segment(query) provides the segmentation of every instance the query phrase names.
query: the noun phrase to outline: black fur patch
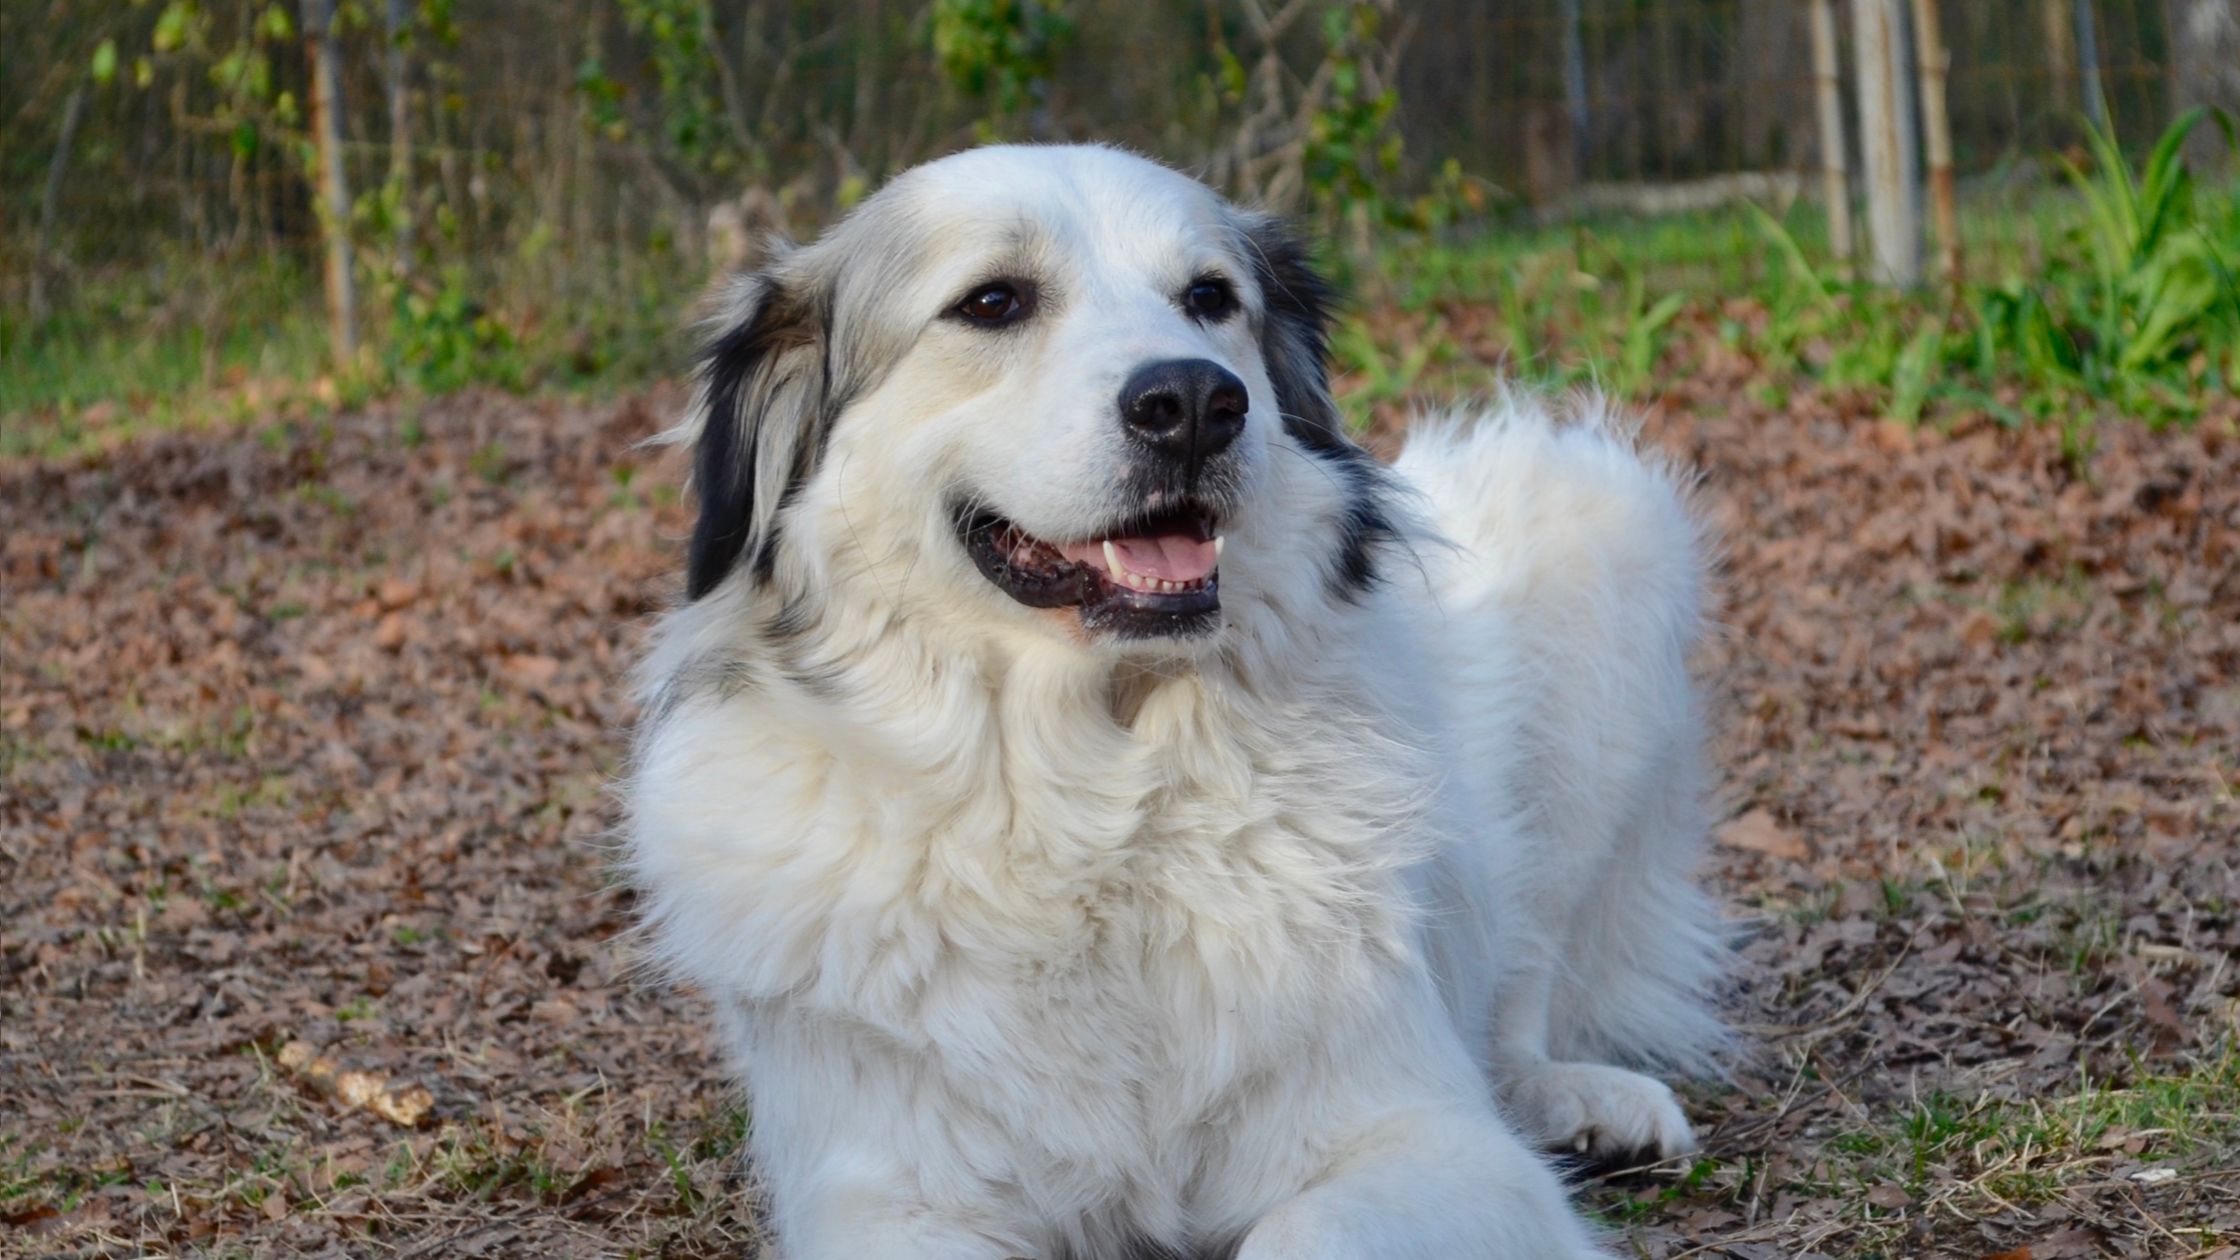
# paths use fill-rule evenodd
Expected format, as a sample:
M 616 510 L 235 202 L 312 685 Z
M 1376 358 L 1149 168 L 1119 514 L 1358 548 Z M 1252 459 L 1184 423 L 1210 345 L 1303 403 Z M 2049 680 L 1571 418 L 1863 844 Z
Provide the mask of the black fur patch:
M 1348 443 L 1345 453 L 1331 452 L 1324 457 L 1338 469 L 1348 488 L 1348 502 L 1339 521 L 1340 540 L 1331 577 L 1332 593 L 1350 603 L 1374 587 L 1381 579 L 1378 555 L 1388 545 L 1401 541 L 1385 505 L 1387 473 L 1368 453 Z
M 1358 450 L 1345 431 L 1344 421 L 1330 393 L 1328 381 L 1328 323 L 1338 297 L 1334 286 L 1315 269 L 1303 243 L 1273 218 L 1248 219 L 1245 226 L 1246 246 L 1267 306 L 1262 336 L 1262 352 L 1286 431 L 1304 448 L 1320 454 Z
M 758 464 L 775 456 L 788 464 L 783 491 L 767 517 L 771 522 L 816 468 L 830 436 L 831 410 L 826 404 L 826 356 L 809 352 L 828 338 L 825 320 L 766 279 L 751 311 L 710 341 L 700 358 L 705 414 L 695 456 L 694 482 L 701 510 L 688 549 L 687 596 L 696 600 L 713 591 L 746 554 L 758 580 L 767 581 L 775 564 L 775 525 L 756 538 Z
M 1286 432 L 1304 449 L 1327 465 L 1345 486 L 1349 502 L 1339 523 L 1340 539 L 1331 578 L 1332 592 L 1341 599 L 1354 600 L 1379 582 L 1378 551 L 1399 538 L 1385 505 L 1387 476 L 1377 461 L 1351 439 L 1328 385 L 1328 323 L 1337 296 L 1334 287 L 1315 269 L 1301 241 L 1269 218 L 1254 218 L 1245 223 L 1248 248 L 1267 306 L 1261 347 Z

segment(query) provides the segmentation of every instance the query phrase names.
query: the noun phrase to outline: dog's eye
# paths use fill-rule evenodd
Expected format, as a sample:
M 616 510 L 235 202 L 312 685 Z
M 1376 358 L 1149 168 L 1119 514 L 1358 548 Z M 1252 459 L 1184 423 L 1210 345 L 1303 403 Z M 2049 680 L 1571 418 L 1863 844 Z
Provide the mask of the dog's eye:
M 1184 304 L 1190 313 L 1201 319 L 1216 321 L 1224 319 L 1236 309 L 1235 293 L 1227 281 L 1213 277 L 1202 277 L 1193 281 L 1184 294 Z
M 991 283 L 977 287 L 953 308 L 955 313 L 969 322 L 986 326 L 998 326 L 1013 322 L 1027 313 L 1028 299 L 1017 286 L 1007 283 Z

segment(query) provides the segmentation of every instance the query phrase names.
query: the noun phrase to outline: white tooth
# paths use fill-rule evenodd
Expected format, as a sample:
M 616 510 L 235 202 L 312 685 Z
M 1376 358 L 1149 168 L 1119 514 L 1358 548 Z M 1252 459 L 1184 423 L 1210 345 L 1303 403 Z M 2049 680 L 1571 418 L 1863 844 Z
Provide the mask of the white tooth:
M 1213 543 L 1217 561 L 1221 555 L 1226 541 L 1225 536 L 1215 536 Z
M 1111 540 L 1107 539 L 1102 542 L 1102 551 L 1110 573 L 1114 580 L 1126 585 L 1128 576 L 1127 571 L 1121 562 L 1116 548 Z

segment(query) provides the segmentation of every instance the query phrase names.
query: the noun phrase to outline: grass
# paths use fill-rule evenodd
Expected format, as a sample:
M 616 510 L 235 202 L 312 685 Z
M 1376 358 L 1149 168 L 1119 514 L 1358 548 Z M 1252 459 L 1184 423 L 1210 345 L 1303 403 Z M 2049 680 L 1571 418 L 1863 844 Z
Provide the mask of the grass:
M 2197 180 L 2179 158 L 2179 144 L 2200 119 L 2182 118 L 2136 168 L 2107 140 L 2095 136 L 2088 165 L 2067 165 L 2065 179 L 1974 192 L 1962 205 L 1968 267 L 1961 282 L 1907 293 L 1854 282 L 1829 260 L 1823 215 L 1801 202 L 1776 215 L 1756 205 L 1653 220 L 1598 220 L 1398 246 L 1357 273 L 1365 298 L 1335 340 L 1348 403 L 1358 418 L 1418 381 L 1446 393 L 1484 390 L 1505 375 L 1560 388 L 1588 383 L 1633 399 L 1653 395 L 1673 376 L 1710 372 L 1738 377 L 1774 403 L 1794 389 L 1818 385 L 1862 393 L 1883 414 L 1909 424 L 1961 410 L 1988 412 L 2004 422 L 2061 424 L 2074 458 L 2089 456 L 2092 424 L 2114 414 L 2156 423 L 2190 423 L 2208 402 L 2240 386 L 2240 182 Z M 1493 316 L 1471 320 L 1465 344 L 1446 333 L 1465 306 Z
M 448 265 L 405 282 L 361 277 L 359 354 L 338 368 L 330 358 L 319 277 L 301 261 L 283 256 L 238 257 L 166 249 L 139 266 L 80 276 L 63 310 L 34 324 L 16 302 L 0 303 L 0 457 L 62 456 L 142 433 L 222 425 L 273 424 L 323 414 L 379 396 L 425 396 L 481 385 L 517 392 L 623 389 L 674 373 L 684 360 L 684 327 L 699 286 L 664 257 L 604 261 L 566 270 L 509 258 L 476 270 Z
M 2063 178 L 1979 189 L 1962 206 L 1969 267 L 1961 285 L 1901 293 L 1852 282 L 1829 257 L 1822 215 L 1804 202 L 1774 214 L 1756 205 L 1648 220 L 1590 219 L 1543 227 L 1484 225 L 1445 238 L 1401 240 L 1367 263 L 1337 260 L 1360 297 L 1333 337 L 1341 396 L 1354 417 L 1432 394 L 1484 392 L 1508 377 L 1557 388 L 1589 384 L 1638 401 L 1680 377 L 1726 370 L 1769 403 L 1811 386 L 1856 392 L 1881 413 L 1909 424 L 1966 411 L 2061 427 L 2073 460 L 2089 458 L 2094 424 L 2111 415 L 2182 425 L 2240 381 L 2240 183 L 2199 181 L 2177 157 L 2187 118 L 2136 165 L 2102 137 Z M 367 345 L 338 371 L 327 363 L 317 276 L 302 260 L 167 254 L 129 272 L 83 277 L 67 310 L 34 327 L 13 303 L 0 305 L 0 456 L 67 453 L 137 432 L 317 412 L 379 394 L 433 394 L 477 384 L 517 391 L 621 388 L 677 373 L 686 356 L 685 322 L 701 285 L 674 255 L 577 260 L 534 230 L 517 249 L 482 264 L 431 265 L 407 284 L 368 276 L 360 304 Z

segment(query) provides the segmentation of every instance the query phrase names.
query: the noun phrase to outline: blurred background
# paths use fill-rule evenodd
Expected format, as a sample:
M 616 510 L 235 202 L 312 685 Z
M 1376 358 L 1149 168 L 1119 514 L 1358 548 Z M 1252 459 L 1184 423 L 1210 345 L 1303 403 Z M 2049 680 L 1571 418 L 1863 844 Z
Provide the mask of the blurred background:
M 2008 422 L 2069 414 L 2080 397 L 2152 418 L 2187 416 L 2196 395 L 2230 388 L 2240 331 L 2239 238 L 2227 125 L 2212 112 L 2153 170 L 2155 143 L 2196 108 L 2240 105 L 2240 11 L 2227 0 L 1205 0 L 0 0 L 0 352 L 5 451 L 63 450 L 126 428 L 338 403 L 386 392 L 630 385 L 676 374 L 690 347 L 679 333 L 710 274 L 747 262 L 768 230 L 809 233 L 900 168 L 981 140 L 1105 139 L 1154 154 L 1311 225 L 1359 298 L 1338 347 L 1349 399 L 1363 415 L 1424 388 L 1471 388 L 1503 373 L 1645 394 L 1687 344 L 1748 355 L 1761 391 L 1807 380 L 1863 390 L 1906 421 L 1948 405 L 1989 408 Z

